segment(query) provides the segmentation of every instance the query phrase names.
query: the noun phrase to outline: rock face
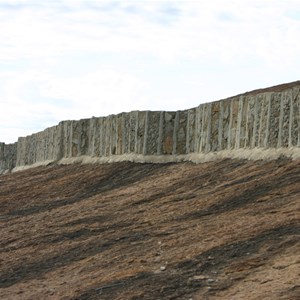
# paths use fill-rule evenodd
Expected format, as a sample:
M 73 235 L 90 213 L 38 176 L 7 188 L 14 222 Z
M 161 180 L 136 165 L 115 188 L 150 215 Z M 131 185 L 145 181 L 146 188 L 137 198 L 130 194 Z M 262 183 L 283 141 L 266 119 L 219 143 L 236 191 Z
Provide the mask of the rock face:
M 11 144 L 6 145 L 5 143 L 0 143 L 0 174 L 15 167 L 16 165 L 16 159 L 17 147 L 17 143 Z
M 193 153 L 205 153 L 236 149 L 271 148 L 277 148 L 300 147 L 300 81 L 252 92 L 211 103 L 202 104 L 195 108 L 187 110 L 174 112 L 156 111 L 138 111 L 76 121 L 62 121 L 56 126 L 48 128 L 41 132 L 25 137 L 20 137 L 17 143 L 7 145 L 0 143 L 0 172 L 19 166 L 24 166 L 45 161 L 55 161 L 65 158 L 77 157 L 83 155 L 99 157 L 128 154 L 151 155 L 181 155 Z

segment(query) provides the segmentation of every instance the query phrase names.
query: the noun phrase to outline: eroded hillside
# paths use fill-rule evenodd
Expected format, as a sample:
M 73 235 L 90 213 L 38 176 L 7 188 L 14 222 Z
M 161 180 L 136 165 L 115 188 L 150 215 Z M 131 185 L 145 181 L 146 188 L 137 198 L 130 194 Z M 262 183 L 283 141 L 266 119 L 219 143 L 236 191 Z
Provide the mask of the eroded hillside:
M 269 162 L 226 159 L 197 165 L 192 163 L 148 164 L 121 163 L 98 165 L 85 165 L 75 164 L 67 166 L 52 165 L 0 176 L 0 267 L 0 299 L 218 299 L 300 299 L 300 162 L 281 159 Z

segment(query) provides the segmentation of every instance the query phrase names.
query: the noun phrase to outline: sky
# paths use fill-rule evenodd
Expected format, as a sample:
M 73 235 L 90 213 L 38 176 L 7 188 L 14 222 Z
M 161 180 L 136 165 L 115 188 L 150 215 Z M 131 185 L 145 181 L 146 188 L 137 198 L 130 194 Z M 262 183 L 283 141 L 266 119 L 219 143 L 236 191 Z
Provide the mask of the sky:
M 41 131 L 62 121 L 104 116 L 135 110 L 180 110 L 195 107 L 202 103 L 214 101 L 255 89 L 298 80 L 300 68 L 300 0 L 187 0 L 183 1 L 145 0 L 118 1 L 92 0 L 0 0 L 0 142 L 11 143 L 17 141 L 18 137 Z

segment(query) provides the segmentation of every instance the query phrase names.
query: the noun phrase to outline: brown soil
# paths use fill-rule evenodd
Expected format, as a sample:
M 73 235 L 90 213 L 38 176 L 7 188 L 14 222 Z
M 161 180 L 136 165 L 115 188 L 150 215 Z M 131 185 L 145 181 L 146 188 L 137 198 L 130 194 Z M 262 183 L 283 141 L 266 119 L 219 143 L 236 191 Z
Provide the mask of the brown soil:
M 48 166 L 0 176 L 0 299 L 226 299 L 300 299 L 300 162 L 281 159 L 269 162 L 254 162 L 227 159 L 198 165 L 190 163 L 152 164 L 136 164 L 127 162 L 102 165 L 90 165 Z

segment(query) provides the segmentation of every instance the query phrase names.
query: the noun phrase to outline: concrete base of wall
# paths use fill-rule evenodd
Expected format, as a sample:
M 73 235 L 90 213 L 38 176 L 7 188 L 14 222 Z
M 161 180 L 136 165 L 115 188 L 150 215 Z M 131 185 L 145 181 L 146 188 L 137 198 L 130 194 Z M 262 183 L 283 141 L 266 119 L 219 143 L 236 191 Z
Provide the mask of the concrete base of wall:
M 296 147 L 290 147 L 292 148 L 263 149 L 265 148 L 244 149 L 228 150 L 224 150 L 216 152 L 204 153 L 193 153 L 185 155 L 146 155 L 148 156 L 131 154 L 118 155 L 114 155 L 107 157 L 94 157 L 85 155 L 71 158 L 64 158 L 58 161 L 52 161 L 50 160 L 37 163 L 31 165 L 15 167 L 12 172 L 22 171 L 31 168 L 42 166 L 46 166 L 51 164 L 66 165 L 77 163 L 84 164 L 99 164 L 114 163 L 126 161 L 137 163 L 169 163 L 190 162 L 198 164 L 227 158 L 232 159 L 258 160 L 262 160 L 266 161 L 275 160 L 282 158 L 296 160 L 300 160 L 300 148 Z

